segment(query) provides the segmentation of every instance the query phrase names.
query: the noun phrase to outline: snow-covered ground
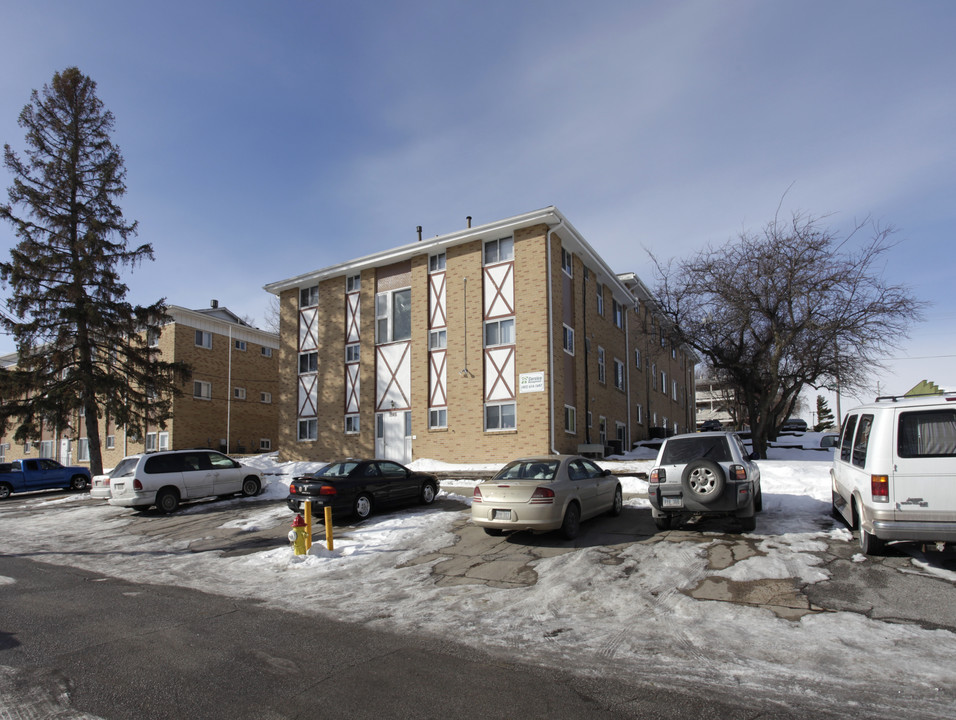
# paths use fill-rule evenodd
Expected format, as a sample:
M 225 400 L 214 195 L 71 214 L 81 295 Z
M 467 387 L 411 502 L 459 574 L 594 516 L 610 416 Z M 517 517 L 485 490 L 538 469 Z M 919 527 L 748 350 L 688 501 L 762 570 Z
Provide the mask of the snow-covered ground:
M 724 541 L 720 535 L 704 533 L 694 541 L 638 542 L 617 549 L 616 563 L 603 563 L 608 548 L 585 547 L 534 562 L 538 580 L 532 586 L 503 589 L 481 585 L 439 586 L 431 575 L 432 562 L 411 562 L 454 543 L 453 527 L 462 514 L 421 507 L 377 516 L 336 538 L 333 552 L 316 543 L 307 556 L 295 556 L 287 546 L 237 557 L 187 551 L 186 546 L 123 532 L 134 514 L 78 495 L 36 503 L 51 512 L 19 517 L 0 506 L 0 549 L 42 561 L 73 566 L 136 582 L 175 585 L 263 601 L 299 613 L 328 613 L 336 618 L 395 630 L 446 636 L 526 661 L 607 676 L 634 677 L 704 692 L 730 689 L 776 699 L 799 695 L 809 706 L 831 707 L 850 694 L 863 699 L 859 716 L 952 717 L 956 690 L 956 634 L 878 621 L 851 612 L 825 612 L 788 621 L 761 607 L 696 599 L 684 593 L 709 577 L 740 581 L 795 577 L 812 584 L 829 578 L 820 556 L 830 542 L 854 542 L 850 531 L 825 521 L 831 503 L 827 453 L 775 448 L 769 460 L 760 462 L 765 506 L 751 539 L 757 553 L 722 570 L 709 568 L 707 548 Z M 285 505 L 262 501 L 284 498 L 291 478 L 321 463 L 277 463 L 273 454 L 248 460 L 268 474 L 269 484 L 261 497 L 233 501 L 254 507 L 240 529 L 268 528 L 290 515 Z M 650 469 L 654 452 L 637 451 L 615 470 L 637 474 Z M 442 492 L 470 505 L 473 480 L 443 482 Z M 469 472 L 494 466 L 453 466 L 418 460 L 412 467 Z M 647 484 L 633 476 L 624 478 L 624 493 L 642 493 Z M 956 574 L 935 568 L 936 576 L 956 584 Z M 627 506 L 646 509 L 646 499 L 628 499 Z M 856 562 L 875 562 L 856 554 Z

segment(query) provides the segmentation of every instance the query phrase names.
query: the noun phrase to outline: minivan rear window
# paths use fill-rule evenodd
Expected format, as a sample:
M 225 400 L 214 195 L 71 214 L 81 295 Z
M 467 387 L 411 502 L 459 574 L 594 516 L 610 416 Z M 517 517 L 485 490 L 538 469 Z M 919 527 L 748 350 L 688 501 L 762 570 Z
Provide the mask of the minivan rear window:
M 956 409 L 950 410 L 940 410 L 905 412 L 900 414 L 898 425 L 897 453 L 899 457 L 909 458 L 926 457 L 956 457 Z

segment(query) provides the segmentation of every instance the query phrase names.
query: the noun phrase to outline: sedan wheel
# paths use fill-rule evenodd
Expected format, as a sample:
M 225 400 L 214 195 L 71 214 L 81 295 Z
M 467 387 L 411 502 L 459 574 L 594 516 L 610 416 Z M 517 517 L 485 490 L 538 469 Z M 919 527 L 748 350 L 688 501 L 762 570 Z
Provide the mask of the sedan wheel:
M 621 514 L 623 507 L 623 501 L 622 490 L 620 486 L 617 486 L 615 490 L 613 502 L 611 507 L 608 512 L 612 517 L 616 517 Z
M 562 535 L 565 539 L 572 540 L 578 536 L 580 529 L 580 510 L 577 504 L 572 502 L 566 510 L 562 525 L 560 529 Z
M 437 488 L 430 482 L 426 482 L 422 487 L 420 495 L 420 504 L 431 504 L 435 499 L 437 495 Z
M 255 476 L 251 476 L 244 479 L 242 485 L 242 495 L 245 497 L 255 496 L 259 494 L 261 487 L 259 480 Z
M 372 500 L 370 496 L 366 494 L 360 494 L 356 500 L 353 507 L 353 512 L 358 520 L 364 520 L 369 517 L 372 511 Z

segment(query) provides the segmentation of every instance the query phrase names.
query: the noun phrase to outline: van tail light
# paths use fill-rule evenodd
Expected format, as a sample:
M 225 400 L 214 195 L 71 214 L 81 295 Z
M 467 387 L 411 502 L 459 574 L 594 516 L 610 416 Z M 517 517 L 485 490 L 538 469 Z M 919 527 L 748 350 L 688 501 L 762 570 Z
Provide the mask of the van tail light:
M 134 479 L 133 484 L 133 488 L 137 491 L 141 491 L 143 488 L 142 482 L 137 479 Z
M 871 493 L 873 502 L 889 503 L 888 482 L 888 475 L 871 475 Z
M 483 501 L 482 494 L 478 486 L 475 486 L 473 494 L 473 503 L 479 503 Z
M 554 491 L 549 488 L 543 487 L 537 487 L 535 490 L 530 499 L 530 504 L 553 504 L 555 496 Z
M 666 471 L 662 468 L 653 468 L 650 474 L 649 481 L 651 483 L 659 483 L 666 482 Z
M 747 474 L 746 469 L 743 465 L 735 464 L 730 466 L 730 474 L 733 480 L 742 481 L 747 479 Z

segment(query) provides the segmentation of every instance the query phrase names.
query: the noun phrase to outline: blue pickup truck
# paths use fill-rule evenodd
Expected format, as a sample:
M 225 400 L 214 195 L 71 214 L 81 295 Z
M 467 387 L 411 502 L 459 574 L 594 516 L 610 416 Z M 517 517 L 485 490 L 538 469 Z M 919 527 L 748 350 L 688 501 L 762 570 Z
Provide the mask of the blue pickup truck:
M 77 466 L 63 466 L 59 462 L 46 458 L 38 459 L 26 459 L 9 463 L 0 463 L 0 500 L 8 498 L 12 493 L 61 488 L 81 491 L 89 488 L 91 477 L 88 468 Z

